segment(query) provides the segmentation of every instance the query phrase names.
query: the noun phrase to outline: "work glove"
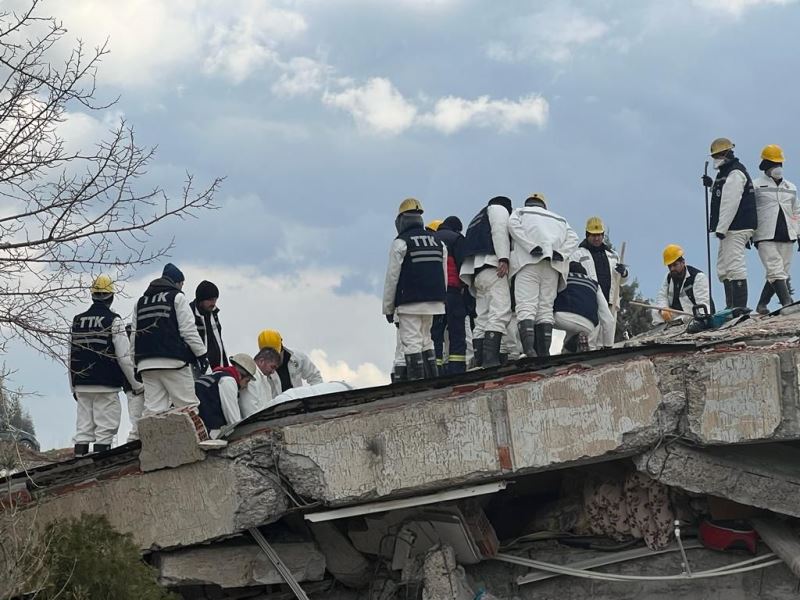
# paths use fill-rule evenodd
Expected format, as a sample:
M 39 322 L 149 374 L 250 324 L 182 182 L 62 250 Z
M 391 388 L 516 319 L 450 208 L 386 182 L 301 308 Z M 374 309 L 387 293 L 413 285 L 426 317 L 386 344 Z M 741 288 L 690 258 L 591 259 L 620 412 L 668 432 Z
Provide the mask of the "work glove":
M 714 181 L 711 177 L 707 175 L 702 175 L 702 180 L 703 186 L 709 188 L 713 186 Z
M 198 374 L 201 375 L 205 374 L 209 367 L 209 361 L 206 355 L 201 356 L 196 358 L 195 364 Z
M 539 257 L 543 255 L 543 251 L 541 247 L 537 246 L 530 251 L 531 256 L 535 257 Z
M 660 315 L 665 322 L 667 322 L 671 321 L 673 317 L 673 313 L 671 311 L 665 310 L 660 310 Z
M 562 262 L 564 259 L 563 255 L 556 251 L 553 251 L 552 260 L 552 261 L 557 262 Z
M 715 236 L 720 240 L 724 240 L 726 236 L 723 234 L 719 232 L 715 232 Z
M 384 316 L 389 324 L 394 324 L 394 315 L 392 314 L 388 314 Z
M 621 263 L 617 263 L 615 267 L 615 271 L 623 277 L 627 275 L 627 265 L 625 265 Z

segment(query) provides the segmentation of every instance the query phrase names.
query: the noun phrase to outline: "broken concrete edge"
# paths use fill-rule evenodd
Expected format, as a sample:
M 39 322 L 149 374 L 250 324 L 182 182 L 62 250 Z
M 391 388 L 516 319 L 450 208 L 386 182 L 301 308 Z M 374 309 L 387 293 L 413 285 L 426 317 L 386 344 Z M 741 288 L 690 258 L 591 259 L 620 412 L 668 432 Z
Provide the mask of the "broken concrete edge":
M 139 460 L 142 471 L 146 472 L 166 468 L 172 468 L 206 459 L 206 454 L 199 444 L 209 439 L 195 407 L 186 407 L 156 414 L 139 420 L 138 429 L 141 445 Z

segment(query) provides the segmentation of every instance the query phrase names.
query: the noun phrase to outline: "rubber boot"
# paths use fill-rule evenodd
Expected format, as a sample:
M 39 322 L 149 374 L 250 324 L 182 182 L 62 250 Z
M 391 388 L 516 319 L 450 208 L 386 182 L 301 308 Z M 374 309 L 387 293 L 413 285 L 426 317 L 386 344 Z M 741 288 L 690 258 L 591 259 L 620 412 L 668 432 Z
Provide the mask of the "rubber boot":
M 500 365 L 500 348 L 503 334 L 499 332 L 486 332 L 483 341 L 483 354 L 482 367 L 485 368 L 495 367 Z
M 756 311 L 760 314 L 764 315 L 770 312 L 768 305 L 774 293 L 774 289 L 772 284 L 768 280 L 764 285 L 757 306 Z
M 93 445 L 92 452 L 96 453 L 103 452 L 111 449 L 111 444 L 100 444 L 96 443 L 94 444 Z
M 742 279 L 738 280 L 730 280 L 731 292 L 731 308 L 746 308 L 748 300 L 748 287 L 746 279 Z
M 789 290 L 787 280 L 776 280 L 771 283 L 774 289 L 782 306 L 787 306 L 793 302 L 791 294 Z
M 533 357 L 537 356 L 535 342 L 535 325 L 534 321 L 530 319 L 519 321 L 518 326 L 519 333 L 523 352 L 526 357 Z
M 543 323 L 535 325 L 535 334 L 536 354 L 541 357 L 544 356 L 550 356 L 550 347 L 552 339 L 552 333 L 553 325 L 550 323 Z
M 466 363 L 463 361 L 451 361 L 446 364 L 445 371 L 446 375 L 451 375 L 462 374 L 466 372 Z
M 89 443 L 75 443 L 74 446 L 74 456 L 83 456 L 89 453 Z
M 473 342 L 474 365 L 477 367 L 481 367 L 483 362 L 483 352 L 484 338 L 474 338 L 472 344 Z
M 427 350 L 422 353 L 424 364 L 425 374 L 425 378 L 433 378 L 438 377 L 439 371 L 435 352 L 432 348 L 431 350 Z
M 415 353 L 413 354 L 406 354 L 405 357 L 406 361 L 407 377 L 408 381 L 414 381 L 424 379 L 425 375 L 425 362 L 422 353 Z
M 396 365 L 393 370 L 392 381 L 394 383 L 405 381 L 408 379 L 406 366 L 402 365 Z
M 500 365 L 503 366 L 507 365 L 509 362 L 509 355 L 510 354 L 501 352 L 499 356 Z
M 723 283 L 725 295 L 725 308 L 729 309 L 733 307 L 732 300 L 732 288 L 730 280 L 723 280 L 722 284 Z

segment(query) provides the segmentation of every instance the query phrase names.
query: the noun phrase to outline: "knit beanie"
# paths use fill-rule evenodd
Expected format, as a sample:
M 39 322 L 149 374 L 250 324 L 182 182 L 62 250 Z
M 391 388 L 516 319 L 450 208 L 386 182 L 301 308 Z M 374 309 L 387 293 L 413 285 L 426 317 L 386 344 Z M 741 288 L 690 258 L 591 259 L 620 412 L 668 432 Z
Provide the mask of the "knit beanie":
M 219 298 L 219 289 L 215 284 L 206 280 L 204 280 L 196 287 L 195 298 L 198 302 L 206 300 Z
M 162 273 L 162 277 L 168 278 L 176 284 L 185 281 L 184 275 L 175 265 L 171 263 L 167 263 L 164 268 Z

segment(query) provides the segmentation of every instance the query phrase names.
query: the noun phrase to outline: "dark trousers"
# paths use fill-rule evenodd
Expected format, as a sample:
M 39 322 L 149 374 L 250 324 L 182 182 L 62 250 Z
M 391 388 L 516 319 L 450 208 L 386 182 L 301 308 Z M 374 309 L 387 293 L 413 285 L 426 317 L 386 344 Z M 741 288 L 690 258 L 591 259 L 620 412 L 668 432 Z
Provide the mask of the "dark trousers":
M 446 315 L 435 315 L 431 331 L 437 361 L 441 366 L 443 358 L 444 333 L 447 332 L 449 337 L 449 362 L 465 364 L 466 360 L 466 341 L 465 320 L 467 315 L 463 289 L 448 288 L 446 296 Z

